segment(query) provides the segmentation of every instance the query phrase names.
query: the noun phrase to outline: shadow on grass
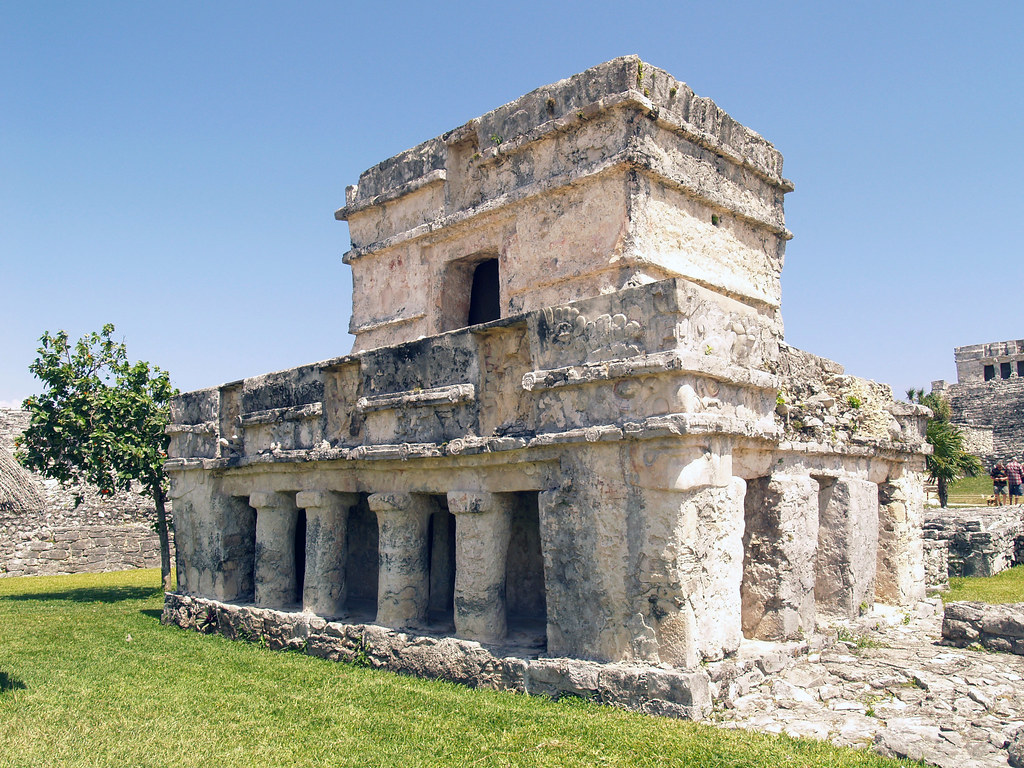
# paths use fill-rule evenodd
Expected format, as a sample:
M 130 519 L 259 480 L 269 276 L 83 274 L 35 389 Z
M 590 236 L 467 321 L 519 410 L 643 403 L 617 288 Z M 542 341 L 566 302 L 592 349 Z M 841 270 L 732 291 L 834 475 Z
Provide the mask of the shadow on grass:
M 139 612 L 146 617 L 154 619 L 158 622 L 161 620 L 163 612 L 162 609 L 144 609 Z
M 163 590 L 159 587 L 148 587 L 127 586 L 123 587 L 108 587 L 84 588 L 45 592 L 35 592 L 0 596 L 0 601 L 8 600 L 17 601 L 40 601 L 63 600 L 78 602 L 91 602 L 112 603 L 130 600 L 140 600 L 163 596 Z
M 19 679 L 10 675 L 0 669 L 0 694 L 13 690 L 27 689 L 25 683 Z

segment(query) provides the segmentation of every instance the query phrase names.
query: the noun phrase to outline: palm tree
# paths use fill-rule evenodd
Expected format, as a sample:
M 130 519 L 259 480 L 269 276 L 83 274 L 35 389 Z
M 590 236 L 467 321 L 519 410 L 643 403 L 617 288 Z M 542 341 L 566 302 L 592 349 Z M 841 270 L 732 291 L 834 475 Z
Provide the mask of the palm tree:
M 909 389 L 906 396 L 910 402 L 925 406 L 932 410 L 933 415 L 927 424 L 926 441 L 933 446 L 933 453 L 926 457 L 926 467 L 932 480 L 937 481 L 939 501 L 942 508 L 947 507 L 948 497 L 948 484 L 964 476 L 975 476 L 982 471 L 982 465 L 977 457 L 965 451 L 963 443 L 963 432 L 950 421 L 952 413 L 949 401 L 939 393 L 933 392 L 926 394 L 923 389 Z

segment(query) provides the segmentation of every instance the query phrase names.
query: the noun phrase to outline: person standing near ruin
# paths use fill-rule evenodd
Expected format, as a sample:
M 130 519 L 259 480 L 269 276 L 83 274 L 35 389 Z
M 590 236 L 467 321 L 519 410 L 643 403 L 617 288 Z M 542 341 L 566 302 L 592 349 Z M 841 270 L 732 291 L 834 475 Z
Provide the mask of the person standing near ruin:
M 1024 470 L 1015 455 L 1006 465 L 1006 471 L 1009 487 L 1009 504 L 1020 503 L 1022 492 L 1022 486 L 1024 486 Z
M 993 494 L 996 506 L 1001 506 L 1006 502 L 1007 480 L 1006 466 L 998 459 L 990 472 L 993 483 Z

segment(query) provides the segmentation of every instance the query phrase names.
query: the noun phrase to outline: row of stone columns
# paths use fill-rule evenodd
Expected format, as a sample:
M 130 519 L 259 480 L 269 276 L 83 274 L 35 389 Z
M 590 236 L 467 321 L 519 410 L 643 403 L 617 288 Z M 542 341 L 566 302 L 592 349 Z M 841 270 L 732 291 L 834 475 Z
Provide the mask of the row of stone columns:
M 256 606 L 283 609 L 291 606 L 299 589 L 294 548 L 299 509 L 306 512 L 305 577 L 302 587 L 302 610 L 329 617 L 344 615 L 347 595 L 346 563 L 348 510 L 358 502 L 358 494 L 314 491 L 305 491 L 295 494 L 258 492 L 249 495 L 249 505 L 256 509 L 255 598 Z M 456 635 L 484 642 L 501 640 L 506 634 L 505 576 L 513 496 L 483 492 L 448 492 L 448 510 L 456 516 L 454 611 Z M 377 624 L 397 628 L 420 625 L 426 622 L 430 595 L 430 544 L 428 534 L 430 516 L 441 508 L 430 495 L 409 493 L 379 493 L 368 496 L 369 507 L 377 518 L 379 530 Z
M 817 612 L 854 617 L 878 598 L 906 602 L 923 597 L 923 588 L 913 587 L 915 574 L 908 572 L 915 561 L 912 549 L 919 538 L 920 516 L 902 489 L 914 487 L 909 479 L 891 480 L 884 484 L 881 499 L 877 483 L 850 477 L 816 479 L 804 474 L 782 472 L 748 481 L 745 503 L 744 570 L 741 592 L 744 635 L 764 640 L 791 640 L 814 628 Z M 913 533 L 917 518 L 917 537 Z

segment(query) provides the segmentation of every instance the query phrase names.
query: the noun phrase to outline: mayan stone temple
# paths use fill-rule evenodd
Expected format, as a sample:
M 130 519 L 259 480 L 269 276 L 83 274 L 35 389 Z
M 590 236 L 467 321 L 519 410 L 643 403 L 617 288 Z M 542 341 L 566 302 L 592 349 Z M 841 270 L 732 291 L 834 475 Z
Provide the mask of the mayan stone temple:
M 841 366 L 784 344 L 780 279 L 786 240 L 782 156 L 769 142 L 666 73 L 630 55 L 544 87 L 364 171 L 336 214 L 351 230 L 352 354 L 181 395 L 173 404 L 170 459 L 179 593 L 168 594 L 165 620 L 242 637 L 258 635 L 329 658 L 367 657 L 378 666 L 498 688 L 549 693 L 569 692 L 654 711 L 700 718 L 710 708 L 707 665 L 736 658 L 746 640 L 794 641 L 813 631 L 820 615 L 856 616 L 877 601 L 910 605 L 925 595 L 922 551 L 924 408 L 894 401 L 889 387 L 846 375 Z

